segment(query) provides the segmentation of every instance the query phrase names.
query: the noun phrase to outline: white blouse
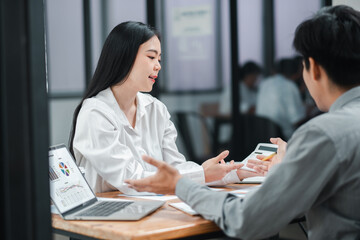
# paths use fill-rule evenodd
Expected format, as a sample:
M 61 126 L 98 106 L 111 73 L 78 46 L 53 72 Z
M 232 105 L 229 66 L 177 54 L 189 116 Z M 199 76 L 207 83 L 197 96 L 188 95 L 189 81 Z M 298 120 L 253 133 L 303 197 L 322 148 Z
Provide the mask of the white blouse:
M 179 152 L 175 143 L 177 133 L 173 123 L 170 119 L 170 115 L 165 105 L 155 98 L 147 94 L 137 93 L 137 107 L 135 128 L 132 127 L 124 113 L 120 108 L 110 88 L 102 91 L 95 96 L 84 101 L 78 116 L 73 144 L 73 148 L 77 164 L 85 169 L 85 176 L 91 188 L 96 192 L 103 192 L 113 190 L 119 190 L 127 194 L 134 194 L 137 192 L 129 188 L 124 183 L 124 179 L 140 179 L 155 174 L 156 168 L 142 160 L 142 155 L 148 155 L 160 161 L 164 161 L 177 168 L 181 174 L 199 183 L 204 184 L 205 180 L 203 168 L 194 162 L 186 161 L 183 155 Z

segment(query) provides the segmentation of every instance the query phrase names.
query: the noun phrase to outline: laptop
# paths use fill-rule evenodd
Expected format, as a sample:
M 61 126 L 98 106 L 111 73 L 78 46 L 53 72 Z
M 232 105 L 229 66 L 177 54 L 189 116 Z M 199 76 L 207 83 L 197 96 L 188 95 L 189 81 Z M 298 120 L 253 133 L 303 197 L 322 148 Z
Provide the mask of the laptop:
M 138 220 L 160 208 L 165 203 L 162 201 L 157 201 L 153 200 L 145 201 L 117 201 L 113 199 L 109 199 L 108 201 L 99 200 L 94 193 L 76 164 L 74 159 L 64 144 L 49 147 L 49 170 L 50 192 L 50 197 L 63 219 L 68 220 Z

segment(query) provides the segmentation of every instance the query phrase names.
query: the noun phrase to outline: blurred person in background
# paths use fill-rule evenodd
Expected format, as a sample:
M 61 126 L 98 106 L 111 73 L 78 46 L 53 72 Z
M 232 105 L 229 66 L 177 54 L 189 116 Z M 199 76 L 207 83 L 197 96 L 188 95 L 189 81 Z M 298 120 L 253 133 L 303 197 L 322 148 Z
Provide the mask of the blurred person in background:
M 302 69 L 301 62 L 297 61 L 293 58 L 285 58 L 278 61 L 276 68 L 276 74 L 265 79 L 260 83 L 256 106 L 256 115 L 268 118 L 276 123 L 281 127 L 283 135 L 288 140 L 294 131 L 306 116 L 305 107 L 301 97 L 299 88 L 294 82 L 301 77 L 301 71 Z
M 256 63 L 252 61 L 248 61 L 242 66 L 240 66 L 238 70 L 239 74 L 239 82 L 240 104 L 240 112 L 247 114 L 254 114 L 255 110 L 257 95 L 257 86 L 259 78 L 262 72 L 261 67 Z M 231 96 L 231 83 L 224 91 L 222 94 L 220 104 L 220 113 L 225 115 L 226 114 L 231 114 L 231 107 L 232 103 Z
M 243 65 L 238 67 L 240 103 L 239 106 L 240 113 L 245 114 L 254 114 L 255 112 L 258 91 L 257 87 L 259 83 L 262 72 L 262 68 L 256 63 L 252 61 L 248 61 Z M 222 93 L 220 101 L 219 111 L 220 115 L 231 116 L 232 110 L 232 103 L 231 84 L 229 84 Z M 220 129 L 219 142 L 224 146 L 228 145 L 231 138 L 232 132 L 232 126 L 228 125 L 222 125 Z

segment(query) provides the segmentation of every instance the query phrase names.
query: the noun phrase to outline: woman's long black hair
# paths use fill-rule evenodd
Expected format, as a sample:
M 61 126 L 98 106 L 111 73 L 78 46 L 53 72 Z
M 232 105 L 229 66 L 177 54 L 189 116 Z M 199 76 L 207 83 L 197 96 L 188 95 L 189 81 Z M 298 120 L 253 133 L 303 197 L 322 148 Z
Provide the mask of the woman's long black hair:
M 160 39 L 158 32 L 153 28 L 143 23 L 139 22 L 127 21 L 129 22 L 124 22 L 116 26 L 109 34 L 105 42 L 93 77 L 81 101 L 74 111 L 72 125 L 69 140 L 69 149 L 74 157 L 73 142 L 76 128 L 77 118 L 84 100 L 92 97 L 109 87 L 120 84 L 126 79 L 132 68 L 140 45 L 144 43 L 154 36 L 156 36 Z

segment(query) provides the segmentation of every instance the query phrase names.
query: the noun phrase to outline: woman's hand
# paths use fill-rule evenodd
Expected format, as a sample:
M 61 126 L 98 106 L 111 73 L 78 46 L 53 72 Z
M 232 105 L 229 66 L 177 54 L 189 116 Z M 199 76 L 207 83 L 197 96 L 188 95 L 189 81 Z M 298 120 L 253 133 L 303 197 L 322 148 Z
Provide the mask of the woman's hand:
M 261 155 L 256 156 L 260 160 L 254 160 L 252 159 L 248 160 L 248 162 L 246 166 L 255 170 L 258 174 L 262 175 L 266 175 L 269 170 L 275 165 L 281 162 L 286 152 L 286 150 L 287 142 L 284 141 L 280 138 L 271 138 L 270 141 L 272 143 L 278 145 L 278 147 L 277 154 L 267 161 L 261 161 L 267 156 Z
M 229 152 L 227 150 L 222 152 L 217 156 L 213 158 L 209 159 L 202 164 L 202 166 L 204 170 L 205 178 L 205 182 L 211 182 L 216 181 L 222 179 L 225 175 L 231 171 L 242 167 L 244 165 L 242 164 L 234 164 L 232 161 L 232 164 L 226 164 L 224 160 L 227 156 L 228 156 Z

